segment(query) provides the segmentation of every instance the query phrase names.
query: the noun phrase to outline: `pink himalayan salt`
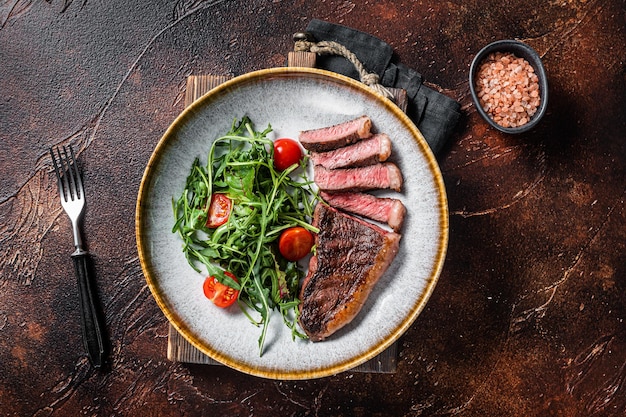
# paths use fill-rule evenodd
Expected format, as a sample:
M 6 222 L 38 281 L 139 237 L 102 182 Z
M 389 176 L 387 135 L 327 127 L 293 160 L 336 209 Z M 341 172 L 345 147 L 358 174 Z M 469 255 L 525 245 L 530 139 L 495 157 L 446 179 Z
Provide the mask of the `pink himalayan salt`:
M 503 127 L 509 128 L 521 126 L 529 122 L 531 118 L 536 112 L 540 104 L 540 96 L 538 78 L 532 66 L 523 58 L 519 58 L 511 53 L 494 52 L 488 55 L 486 59 L 482 61 L 475 82 L 475 88 L 481 107 L 496 123 Z

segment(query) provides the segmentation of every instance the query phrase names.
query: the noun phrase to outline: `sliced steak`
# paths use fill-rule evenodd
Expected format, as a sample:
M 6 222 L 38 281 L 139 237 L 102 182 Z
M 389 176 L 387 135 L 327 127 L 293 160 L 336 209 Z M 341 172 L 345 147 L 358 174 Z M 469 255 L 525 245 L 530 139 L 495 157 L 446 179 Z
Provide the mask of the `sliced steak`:
M 302 131 L 299 135 L 299 140 L 303 147 L 310 151 L 319 152 L 332 150 L 371 136 L 371 119 L 367 116 L 361 116 L 361 117 L 335 125 L 312 130 Z
M 390 162 L 386 162 L 363 167 L 334 169 L 330 170 L 320 166 L 314 166 L 314 181 L 318 186 L 320 190 L 333 192 L 344 191 L 359 191 L 377 189 L 392 189 L 400 192 L 403 181 L 402 175 L 398 167 L 394 164 Z
M 391 153 L 391 141 L 388 135 L 380 133 L 350 145 L 326 152 L 310 152 L 310 158 L 314 165 L 321 165 L 328 169 L 333 169 L 347 167 L 364 166 L 386 161 Z
M 400 230 L 403 223 L 406 212 L 406 208 L 400 199 L 388 198 L 381 198 L 370 194 L 353 192 L 328 193 L 323 191 L 319 194 L 328 204 L 336 208 L 374 220 L 379 222 L 386 223 L 396 232 Z
M 322 203 L 318 203 L 315 210 L 313 224 L 321 230 L 316 237 L 316 254 L 311 259 L 308 272 L 303 282 L 300 294 L 301 303 L 300 308 L 299 324 L 312 341 L 321 341 L 352 321 L 359 312 L 376 284 L 387 269 L 397 254 L 401 235 L 393 232 L 388 232 L 377 226 L 339 211 Z

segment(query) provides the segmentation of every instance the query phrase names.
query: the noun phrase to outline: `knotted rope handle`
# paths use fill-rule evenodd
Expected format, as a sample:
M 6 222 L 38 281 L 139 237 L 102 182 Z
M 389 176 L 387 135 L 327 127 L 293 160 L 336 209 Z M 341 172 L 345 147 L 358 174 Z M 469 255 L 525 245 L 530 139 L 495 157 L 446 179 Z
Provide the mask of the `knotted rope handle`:
M 293 35 L 294 44 L 294 51 L 299 52 L 310 52 L 322 55 L 337 55 L 342 56 L 349 60 L 355 67 L 360 76 L 360 81 L 378 93 L 389 99 L 393 100 L 394 96 L 389 90 L 379 83 L 380 77 L 375 73 L 369 73 L 364 67 L 355 54 L 339 43 L 332 41 L 323 41 L 315 42 L 312 35 L 307 32 L 299 32 Z

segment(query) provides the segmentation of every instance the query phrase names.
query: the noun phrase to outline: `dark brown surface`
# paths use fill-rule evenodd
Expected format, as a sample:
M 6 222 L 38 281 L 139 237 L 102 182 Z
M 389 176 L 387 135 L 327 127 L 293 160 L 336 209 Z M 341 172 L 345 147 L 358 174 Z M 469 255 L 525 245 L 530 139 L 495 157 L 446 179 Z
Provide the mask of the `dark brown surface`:
M 626 108 L 626 11 L 623 1 L 499 1 L 439 2 L 261 1 L 82 2 L 34 2 L 20 0 L 0 2 L 0 415 L 44 415 L 239 416 L 419 416 L 442 415 L 485 416 L 620 416 L 626 414 L 626 210 Z M 450 211 L 450 245 L 441 278 L 425 310 L 400 341 L 398 369 L 394 375 L 349 373 L 311 381 L 266 381 L 225 368 L 173 363 L 166 360 L 167 326 L 143 279 L 134 242 L 134 203 L 143 170 L 157 141 L 182 108 L 187 74 L 239 74 L 262 68 L 285 65 L 293 33 L 303 29 L 311 18 L 327 19 L 373 33 L 391 44 L 402 62 L 414 68 L 465 106 L 463 122 L 439 159 L 448 194 Z M 536 131 L 513 137 L 497 133 L 479 118 L 469 99 L 467 75 L 472 56 L 485 44 L 501 38 L 520 38 L 535 48 L 543 59 L 550 85 L 548 113 Z M 47 154 L 48 146 L 70 141 L 81 153 L 88 203 L 84 237 L 94 258 L 112 351 L 110 369 L 99 373 L 90 368 L 81 348 L 76 285 L 71 262 L 70 223 L 61 210 Z

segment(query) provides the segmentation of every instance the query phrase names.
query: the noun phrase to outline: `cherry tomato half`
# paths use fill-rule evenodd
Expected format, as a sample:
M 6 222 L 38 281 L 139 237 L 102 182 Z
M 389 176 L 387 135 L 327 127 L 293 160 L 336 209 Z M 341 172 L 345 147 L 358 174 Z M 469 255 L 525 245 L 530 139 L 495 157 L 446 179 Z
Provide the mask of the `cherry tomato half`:
M 239 291 L 221 283 L 213 276 L 210 276 L 205 279 L 203 286 L 204 295 L 209 299 L 217 306 L 223 308 L 231 306 L 238 298 Z M 238 282 L 234 275 L 229 272 L 225 272 L 226 275 Z
M 282 171 L 299 162 L 303 155 L 298 142 L 292 139 L 286 138 L 279 138 L 274 143 L 274 165 L 278 170 Z
M 315 241 L 314 235 L 306 229 L 302 227 L 293 227 L 283 231 L 279 239 L 279 250 L 283 257 L 290 261 L 296 261 L 301 259 L 310 253 Z
M 206 225 L 210 228 L 216 228 L 220 226 L 225 223 L 228 219 L 231 211 L 232 205 L 232 200 L 222 193 L 213 193 L 211 198 L 211 202 L 209 206 L 207 222 Z

